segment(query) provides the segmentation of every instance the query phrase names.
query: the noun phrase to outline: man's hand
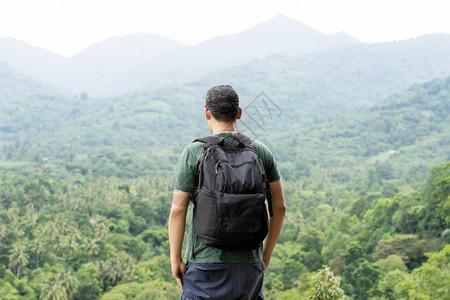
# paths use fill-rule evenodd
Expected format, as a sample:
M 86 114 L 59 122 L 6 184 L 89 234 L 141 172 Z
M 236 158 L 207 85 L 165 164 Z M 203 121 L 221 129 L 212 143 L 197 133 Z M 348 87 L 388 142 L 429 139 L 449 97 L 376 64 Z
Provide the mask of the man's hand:
M 172 272 L 173 276 L 176 280 L 181 290 L 183 290 L 182 277 L 184 276 L 186 267 L 186 265 L 182 260 L 175 262 L 173 260 L 171 264 L 172 268 Z
M 263 261 L 265 265 L 266 268 L 266 270 L 269 265 L 271 257 L 263 257 Z

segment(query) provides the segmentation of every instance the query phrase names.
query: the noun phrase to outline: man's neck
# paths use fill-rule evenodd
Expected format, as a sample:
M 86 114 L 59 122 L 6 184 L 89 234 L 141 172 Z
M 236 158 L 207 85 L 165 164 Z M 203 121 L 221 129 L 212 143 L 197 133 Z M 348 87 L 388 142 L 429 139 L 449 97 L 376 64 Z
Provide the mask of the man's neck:
M 218 122 L 212 126 L 211 130 L 213 134 L 226 133 L 237 133 L 236 123 L 235 122 L 231 123 L 220 123 Z
M 213 135 L 224 133 L 237 133 L 237 130 L 215 130 L 217 131 L 213 131 Z

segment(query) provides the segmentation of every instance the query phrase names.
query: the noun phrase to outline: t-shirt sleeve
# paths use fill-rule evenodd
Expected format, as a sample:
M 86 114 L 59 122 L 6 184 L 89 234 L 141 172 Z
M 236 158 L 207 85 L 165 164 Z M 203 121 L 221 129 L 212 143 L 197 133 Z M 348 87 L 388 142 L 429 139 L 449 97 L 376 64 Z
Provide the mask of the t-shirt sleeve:
M 192 150 L 188 145 L 183 151 L 176 166 L 172 180 L 171 179 L 170 187 L 186 192 L 192 192 L 195 187 L 196 178 L 197 174 L 197 169 L 198 157 L 193 156 Z
M 267 146 L 256 140 L 252 140 L 252 145 L 256 150 L 260 156 L 263 162 L 264 168 L 269 181 L 269 182 L 273 182 L 278 180 L 282 177 L 281 176 L 278 169 L 277 164 L 273 155 L 269 148 Z

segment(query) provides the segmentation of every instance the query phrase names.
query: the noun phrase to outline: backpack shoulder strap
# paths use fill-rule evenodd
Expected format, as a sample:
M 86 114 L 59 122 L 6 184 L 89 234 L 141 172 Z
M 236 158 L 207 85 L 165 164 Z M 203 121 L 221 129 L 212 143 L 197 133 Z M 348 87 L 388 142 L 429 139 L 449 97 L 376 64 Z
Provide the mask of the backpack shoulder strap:
M 207 137 L 199 138 L 195 139 L 193 142 L 201 142 L 205 143 L 205 147 L 204 145 L 205 149 L 207 146 L 219 144 L 221 141 L 217 138 L 213 136 L 205 136 Z
M 266 199 L 268 203 L 269 216 L 271 217 L 273 216 L 272 201 L 272 197 L 270 185 L 263 166 L 261 166 L 262 168 L 261 172 L 264 172 L 264 179 L 266 187 Z M 251 139 L 251 138 L 246 135 L 240 133 L 234 138 L 246 147 L 254 148 L 250 145 Z M 258 152 L 257 155 L 259 156 Z
M 237 136 L 236 135 L 236 140 L 237 140 L 241 143 L 245 145 L 245 147 L 252 147 L 250 146 L 251 138 L 246 135 L 239 132 Z
M 224 140 L 229 137 L 233 139 L 238 142 L 241 146 L 246 147 L 250 147 L 251 138 L 241 133 L 236 134 L 238 135 L 228 135 L 221 139 L 213 136 L 208 136 L 200 138 L 195 139 L 193 142 L 201 142 L 205 143 L 204 149 L 212 145 L 224 145 Z

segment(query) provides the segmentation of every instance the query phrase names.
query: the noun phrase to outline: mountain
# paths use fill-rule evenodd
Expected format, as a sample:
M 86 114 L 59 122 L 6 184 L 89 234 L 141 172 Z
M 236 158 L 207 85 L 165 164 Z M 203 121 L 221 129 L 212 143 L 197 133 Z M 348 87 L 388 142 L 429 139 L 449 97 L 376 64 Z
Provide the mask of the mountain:
M 112 95 L 126 91 L 130 91 L 129 87 L 122 79 L 122 75 L 132 69 L 137 68 L 147 61 L 160 54 L 174 49 L 187 47 L 183 44 L 157 35 L 141 33 L 112 38 L 99 42 L 89 47 L 68 60 L 65 66 L 65 69 L 62 75 L 54 80 L 61 86 L 76 93 L 83 91 L 99 95 Z
M 405 178 L 407 183 L 424 180 L 427 170 L 434 164 L 450 160 L 450 77 L 419 84 L 415 84 L 406 90 L 398 91 L 385 98 L 378 101 L 371 107 L 335 115 L 314 124 L 298 127 L 293 124 L 285 127 L 284 132 L 277 131 L 272 133 L 267 140 L 274 148 L 282 166 L 297 176 L 310 172 L 312 167 L 320 169 L 332 168 L 337 171 L 336 178 L 346 178 L 350 181 L 349 174 L 356 172 L 366 175 L 368 168 L 376 166 L 390 170 L 384 179 Z M 353 169 L 347 169 L 350 161 Z M 291 150 L 298 146 L 298 151 Z
M 71 58 L 65 58 L 45 50 L 6 38 L 0 39 L 0 59 L 24 74 L 39 81 L 51 83 L 71 95 L 87 94 L 91 97 L 117 96 L 142 89 L 155 89 L 186 84 L 202 85 L 201 81 L 207 83 L 234 82 L 243 89 L 246 97 L 253 97 L 262 90 L 272 95 L 286 95 L 297 104 L 332 110 L 346 109 L 381 98 L 396 90 L 404 88 L 414 83 L 450 75 L 447 51 L 450 47 L 449 35 L 432 35 L 410 40 L 378 44 L 363 44 L 344 33 L 326 35 L 297 21 L 281 15 L 237 34 L 218 37 L 191 47 L 159 36 L 148 34 L 138 34 L 113 38 L 95 44 Z
M 311 123 L 316 123 L 342 112 L 368 106 L 396 91 L 404 89 L 418 82 L 425 82 L 434 78 L 450 76 L 449 35 L 432 35 L 407 41 L 336 48 L 321 52 L 302 55 L 295 57 L 276 54 L 240 65 L 209 73 L 183 84 L 179 82 L 161 88 L 142 90 L 117 97 L 100 99 L 84 94 L 82 99 L 55 96 L 53 92 L 44 94 L 32 104 L 39 122 L 23 124 L 20 120 L 21 109 L 16 109 L 17 119 L 11 119 L 13 115 L 1 116 L 1 120 L 9 124 L 14 123 L 15 133 L 33 130 L 37 138 L 47 119 L 38 119 L 44 111 L 49 120 L 66 114 L 64 127 L 73 128 L 69 133 L 61 131 L 61 139 L 71 136 L 78 136 L 84 145 L 96 146 L 109 145 L 122 147 L 131 144 L 137 147 L 163 146 L 188 143 L 193 136 L 208 134 L 203 120 L 202 109 L 206 91 L 212 86 L 218 84 L 231 84 L 238 92 L 244 112 L 240 129 L 259 135 L 264 131 L 283 131 L 292 126 L 301 127 Z M 51 118 L 50 111 L 40 101 L 48 97 L 65 106 L 53 112 L 58 115 Z M 262 91 L 271 101 L 258 100 L 255 107 L 250 104 Z M 13 104 L 17 107 L 31 108 L 29 103 L 22 103 L 20 98 Z M 268 111 L 264 104 L 270 104 L 274 110 Z M 269 118 L 261 116 L 274 112 L 274 116 Z
M 0 59 L 25 74 L 38 80 L 52 83 L 72 94 L 87 93 L 94 96 L 115 96 L 136 90 L 144 87 L 151 88 L 164 86 L 169 84 L 189 81 L 208 72 L 233 65 L 241 64 L 255 58 L 261 58 L 274 53 L 285 55 L 300 55 L 346 45 L 360 44 L 357 40 L 343 33 L 335 35 L 325 35 L 297 21 L 282 15 L 237 34 L 218 37 L 191 47 L 159 36 L 148 34 L 137 34 L 113 38 L 97 43 L 71 58 L 65 58 L 39 48 L 30 46 L 25 43 L 4 38 L 0 40 Z
M 141 59 L 139 64 L 123 64 L 121 69 L 110 70 L 105 77 L 93 84 L 86 83 L 84 87 L 93 86 L 92 89 L 87 88 L 88 92 L 92 90 L 94 95 L 104 95 L 108 96 L 121 94 L 143 88 L 154 88 L 188 81 L 214 70 L 244 63 L 255 58 L 262 58 L 268 55 L 276 53 L 286 55 L 300 55 L 347 45 L 360 44 L 357 40 L 343 33 L 335 35 L 325 35 L 299 22 L 282 15 L 237 34 L 218 37 L 190 47 L 179 47 L 154 56 L 146 60 Z M 83 62 L 75 65 L 82 66 Z M 102 68 L 100 63 L 98 69 Z
M 156 57 L 146 65 L 133 71 L 123 79 L 132 79 L 136 87 L 143 85 L 148 88 L 158 87 L 165 84 L 185 82 L 208 72 L 222 68 L 239 65 L 257 58 L 262 58 L 272 54 L 276 54 L 292 56 L 298 56 L 308 53 L 328 50 L 337 47 L 360 44 L 359 41 L 344 33 L 329 35 L 324 34 L 302 23 L 289 18 L 283 14 L 245 31 L 236 34 L 217 37 L 191 47 L 175 50 Z
M 50 112 L 39 99 L 34 99 L 33 107 L 39 122 L 20 123 L 21 109 L 16 110 L 17 114 L 1 116 L 0 120 L 9 124 L 14 123 L 14 132 L 33 131 L 33 137 L 38 137 L 48 119 L 38 119 L 44 110 L 49 121 L 66 113 L 67 124 L 61 122 L 70 132 L 59 131 L 59 138 L 63 140 L 68 136 L 80 136 L 79 142 L 87 146 L 102 146 L 107 145 L 124 147 L 131 145 L 144 148 L 188 143 L 192 137 L 208 134 L 202 115 L 205 93 L 212 86 L 218 84 L 231 84 L 238 92 L 244 112 L 240 128 L 258 136 L 264 136 L 263 132 L 282 132 L 293 126 L 302 127 L 312 123 L 317 123 L 339 113 L 368 106 L 396 91 L 407 88 L 415 83 L 428 81 L 434 78 L 450 76 L 449 35 L 433 35 L 407 41 L 346 47 L 296 57 L 276 55 L 254 60 L 245 64 L 216 71 L 185 83 L 177 83 L 156 89 L 142 90 L 113 98 L 96 99 L 89 95 L 84 95 L 85 100 L 67 97 L 57 101 L 63 106 L 55 117 L 51 117 Z M 251 102 L 262 92 L 270 99 L 259 99 L 252 107 Z M 22 103 L 19 98 L 14 106 L 31 108 L 30 103 Z M 56 99 L 62 98 L 49 93 L 41 96 Z M 266 104 L 271 105 L 271 111 L 267 110 Z
M 222 83 L 230 84 L 238 90 L 244 108 L 262 91 L 279 106 L 284 115 L 277 122 L 279 131 L 287 124 L 292 123 L 302 124 L 310 122 L 320 117 L 368 105 L 396 91 L 405 89 L 415 83 L 428 81 L 436 78 L 450 76 L 450 57 L 447 52 L 450 47 L 450 35 L 437 34 L 406 41 L 376 44 L 367 44 L 338 48 L 323 52 L 294 57 L 275 55 L 260 59 L 235 67 L 226 68 L 206 75 L 186 84 L 191 87 L 206 90 L 211 86 Z M 243 120 L 251 121 L 244 115 L 255 112 L 247 109 L 244 113 Z M 254 129 L 258 125 L 250 124 Z
M 71 58 L 67 58 L 41 48 L 10 38 L 0 38 L 0 60 L 16 69 L 24 74 L 37 80 L 55 85 L 70 94 L 78 94 L 95 90 L 110 90 L 120 86 L 120 80 L 114 80 L 121 74 L 142 64 L 154 56 L 166 51 L 185 46 L 184 44 L 156 35 L 143 33 L 111 38 L 94 44 Z M 122 90 L 127 90 L 127 87 L 122 87 Z
M 33 94 L 40 93 L 44 94 L 47 93 L 54 93 L 58 90 L 54 87 L 48 86 L 26 76 L 4 63 L 0 62 L 0 104 L 3 104 L 7 102 L 23 98 Z
M 10 38 L 4 37 L 0 37 L 0 61 L 5 63 L 27 76 L 35 79 L 36 80 L 54 84 L 53 80 L 57 77 L 60 73 L 66 61 L 66 58 L 53 52 L 44 49 L 39 47 L 33 46 L 27 43 Z
M 357 40 L 345 34 L 331 35 L 326 35 L 302 23 L 289 18 L 283 15 L 274 18 L 245 31 L 232 35 L 227 35 L 211 39 L 187 49 L 180 49 L 172 53 L 164 54 L 161 58 L 167 56 L 171 59 L 177 57 L 178 59 L 174 65 L 177 67 L 198 65 L 209 66 L 226 66 L 230 64 L 240 64 L 251 59 L 264 57 L 271 54 L 278 54 L 292 56 L 296 56 L 308 53 L 327 50 L 331 48 L 357 44 L 361 44 Z

